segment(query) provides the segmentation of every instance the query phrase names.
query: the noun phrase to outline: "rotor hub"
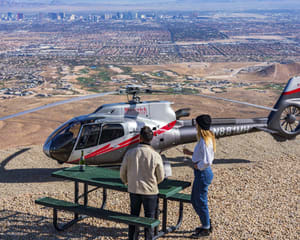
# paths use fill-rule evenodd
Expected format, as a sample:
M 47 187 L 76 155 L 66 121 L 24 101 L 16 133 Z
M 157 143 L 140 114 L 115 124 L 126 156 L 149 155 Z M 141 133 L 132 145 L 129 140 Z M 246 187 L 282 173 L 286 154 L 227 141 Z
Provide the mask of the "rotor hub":
M 295 123 L 296 119 L 296 116 L 293 114 L 287 114 L 286 119 L 286 121 L 290 124 L 291 124 Z

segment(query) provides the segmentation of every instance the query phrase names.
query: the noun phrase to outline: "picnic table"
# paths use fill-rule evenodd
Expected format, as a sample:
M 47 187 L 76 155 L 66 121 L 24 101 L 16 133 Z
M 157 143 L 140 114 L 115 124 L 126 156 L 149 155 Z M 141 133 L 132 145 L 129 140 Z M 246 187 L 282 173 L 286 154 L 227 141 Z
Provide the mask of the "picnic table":
M 121 180 L 119 172 L 120 171 L 108 168 L 93 166 L 86 166 L 84 171 L 80 171 L 79 166 L 75 166 L 53 172 L 51 176 L 73 181 L 74 183 L 74 202 L 69 202 L 62 200 L 46 197 L 41 198 L 35 201 L 38 204 L 53 208 L 53 223 L 55 228 L 60 231 L 65 229 L 71 226 L 75 223 L 87 217 L 96 217 L 113 221 L 154 229 L 155 234 L 154 239 L 157 239 L 165 234 L 176 230 L 181 225 L 183 213 L 183 202 L 190 202 L 190 195 L 179 193 L 184 189 L 190 186 L 191 182 L 170 179 L 166 179 L 161 183 L 159 185 L 159 195 L 158 202 L 161 198 L 163 202 L 162 207 L 164 209 L 157 211 L 155 219 L 143 217 L 138 217 L 125 213 L 105 209 L 107 196 L 107 189 L 119 191 L 123 192 L 127 192 L 127 185 L 124 185 Z M 179 201 L 180 205 L 178 210 L 179 214 L 177 225 L 173 226 L 167 226 L 168 212 L 168 201 Z M 102 195 L 102 202 L 101 206 L 96 208 L 88 205 L 88 194 L 100 188 L 103 188 Z M 58 224 L 57 210 L 64 210 L 74 212 L 74 218 L 68 223 L 61 225 Z M 79 183 L 83 184 L 83 193 L 79 194 Z M 162 222 L 160 223 L 159 218 L 159 213 L 162 213 Z M 83 204 L 79 204 L 79 199 L 83 197 Z M 89 186 L 93 186 L 93 188 L 89 190 Z M 161 224 L 161 230 L 159 230 L 159 225 Z

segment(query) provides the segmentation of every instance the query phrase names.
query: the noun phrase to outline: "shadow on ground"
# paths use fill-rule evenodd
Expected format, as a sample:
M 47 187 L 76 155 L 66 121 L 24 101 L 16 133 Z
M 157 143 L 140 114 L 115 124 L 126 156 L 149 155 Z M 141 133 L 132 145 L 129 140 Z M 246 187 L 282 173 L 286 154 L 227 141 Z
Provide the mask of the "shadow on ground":
M 30 148 L 24 148 L 12 154 L 3 160 L 0 164 L 0 183 L 25 183 L 44 182 L 57 181 L 57 179 L 52 177 L 51 178 L 51 173 L 62 168 L 39 168 L 17 169 L 6 169 L 5 166 L 12 160 L 22 154 L 30 150 Z
M 165 157 L 165 161 L 166 160 L 170 162 L 172 167 L 177 167 L 188 166 L 192 167 L 193 165 L 192 161 L 190 157 L 181 157 L 169 158 Z M 245 164 L 254 163 L 249 160 L 243 159 L 215 159 L 213 162 L 213 164 Z
M 0 210 L 0 240 L 16 240 L 14 239 L 30 240 L 35 239 L 52 240 L 62 239 L 67 240 L 73 240 L 83 239 L 87 240 L 112 239 L 128 239 L 128 227 L 124 225 L 111 227 L 99 226 L 95 226 L 87 222 L 91 219 L 87 217 L 87 221 L 82 221 L 72 226 L 64 231 L 56 231 L 52 223 L 52 218 L 17 211 L 5 210 Z M 193 232 L 193 230 L 187 230 L 179 229 L 174 232 L 168 234 L 161 239 L 187 239 Z M 140 228 L 140 234 L 143 240 L 143 228 Z M 49 213 L 53 213 L 50 210 Z M 69 220 L 65 219 L 63 220 L 67 221 Z
M 106 227 L 98 227 L 82 222 L 78 224 L 73 226 L 66 230 L 61 232 L 57 232 L 54 228 L 52 224 L 52 218 L 49 218 L 32 214 L 24 213 L 15 211 L 5 210 L 0 210 L 0 239 L 7 240 L 11 240 L 20 239 L 24 240 L 41 239 L 53 240 L 62 239 L 84 239 L 88 240 L 97 239 L 104 239 L 100 237 L 105 237 L 115 239 L 120 239 L 118 238 L 126 239 L 127 235 L 128 228 Z M 7 222 L 12 223 L 7 226 Z
M 30 150 L 30 148 L 24 148 L 14 153 L 3 160 L 0 164 L 0 183 L 27 183 L 46 182 L 57 181 L 57 178 L 51 177 L 51 173 L 58 170 L 62 169 L 64 168 L 38 168 L 16 169 L 6 169 L 5 166 L 12 160 L 18 156 Z M 164 160 L 170 161 L 172 167 L 193 166 L 193 164 L 190 157 L 181 157 L 183 156 L 172 158 L 168 158 L 164 156 Z M 251 163 L 251 161 L 243 159 L 215 159 L 213 164 L 244 164 Z M 114 166 L 112 167 L 118 169 L 118 166 Z

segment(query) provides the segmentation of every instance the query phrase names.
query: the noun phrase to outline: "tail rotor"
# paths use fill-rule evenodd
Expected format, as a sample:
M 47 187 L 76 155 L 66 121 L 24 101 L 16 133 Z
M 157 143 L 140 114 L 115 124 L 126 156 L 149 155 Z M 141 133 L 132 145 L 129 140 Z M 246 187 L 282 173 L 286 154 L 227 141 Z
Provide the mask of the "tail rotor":
M 296 133 L 300 128 L 299 121 L 300 123 L 300 107 L 292 105 L 290 105 L 283 110 L 280 117 L 280 124 L 281 128 L 285 133 L 290 134 Z
M 268 128 L 275 131 L 274 135 L 278 135 L 286 139 L 292 139 L 297 136 L 300 132 L 300 76 L 294 77 L 289 80 L 286 86 L 277 102 L 274 107 L 277 110 L 271 112 L 268 118 Z

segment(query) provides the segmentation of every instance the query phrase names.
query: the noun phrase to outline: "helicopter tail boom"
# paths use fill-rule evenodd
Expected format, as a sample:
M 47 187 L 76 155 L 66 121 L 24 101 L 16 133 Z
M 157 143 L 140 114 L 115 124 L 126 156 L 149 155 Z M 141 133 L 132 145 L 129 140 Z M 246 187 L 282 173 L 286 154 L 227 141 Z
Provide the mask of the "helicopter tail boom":
M 230 136 L 238 135 L 253 132 L 261 131 L 261 128 L 267 128 L 267 118 L 251 118 L 247 119 L 225 118 L 213 118 L 210 130 L 214 132 L 216 138 L 220 138 Z M 178 123 L 182 125 L 179 129 L 179 134 L 180 144 L 190 143 L 196 141 L 196 131 L 195 124 L 196 126 L 195 118 L 191 120 L 178 120 Z
M 293 139 L 300 133 L 300 76 L 290 79 L 273 108 L 263 107 L 271 111 L 268 117 L 264 118 L 237 119 L 233 118 L 213 118 L 211 128 L 217 138 L 225 137 L 260 131 L 264 131 L 272 135 L 276 141 L 283 141 Z M 180 125 L 179 129 L 179 144 L 190 143 L 196 141 L 196 130 L 195 126 L 196 124 L 195 119 L 189 120 L 180 120 L 180 116 L 186 116 L 186 109 L 177 111 L 177 124 Z M 229 99 L 221 99 L 226 101 Z M 243 104 L 243 102 L 237 102 Z

